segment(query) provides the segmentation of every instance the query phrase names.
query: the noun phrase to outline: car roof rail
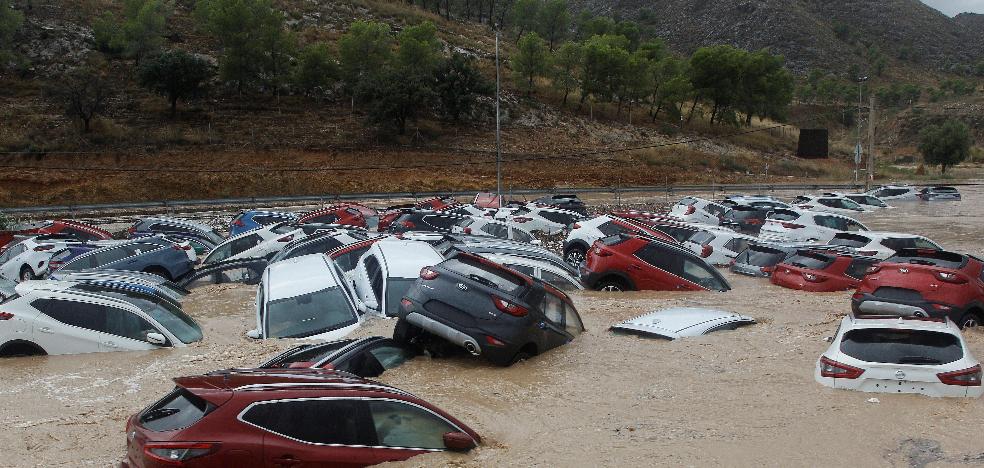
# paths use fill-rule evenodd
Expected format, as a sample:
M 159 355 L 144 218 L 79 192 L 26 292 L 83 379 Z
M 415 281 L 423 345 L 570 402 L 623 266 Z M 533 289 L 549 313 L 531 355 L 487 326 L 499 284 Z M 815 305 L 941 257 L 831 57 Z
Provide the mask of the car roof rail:
M 904 321 L 917 321 L 924 322 L 945 323 L 949 321 L 948 317 L 911 316 L 905 315 L 877 314 L 860 314 L 852 313 L 850 315 L 853 320 L 898 320 L 899 323 L 904 323 Z

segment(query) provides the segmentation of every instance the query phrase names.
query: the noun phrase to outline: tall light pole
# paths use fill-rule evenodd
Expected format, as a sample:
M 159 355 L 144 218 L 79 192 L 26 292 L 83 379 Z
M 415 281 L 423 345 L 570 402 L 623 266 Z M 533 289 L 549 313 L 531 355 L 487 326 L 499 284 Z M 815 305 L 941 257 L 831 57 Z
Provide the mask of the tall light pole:
M 859 170 L 862 150 L 861 137 L 861 123 L 862 101 L 862 87 L 864 82 L 868 80 L 867 76 L 857 77 L 857 79 L 859 86 L 858 111 L 856 116 L 857 124 L 857 142 L 855 150 L 854 163 L 855 161 L 854 184 L 858 184 Z
M 496 161 L 497 183 L 497 197 L 500 209 L 502 206 L 502 163 L 501 148 L 500 125 L 500 80 L 499 57 L 499 29 L 498 24 L 495 24 L 495 48 L 496 70 L 496 100 L 495 104 L 496 118 Z

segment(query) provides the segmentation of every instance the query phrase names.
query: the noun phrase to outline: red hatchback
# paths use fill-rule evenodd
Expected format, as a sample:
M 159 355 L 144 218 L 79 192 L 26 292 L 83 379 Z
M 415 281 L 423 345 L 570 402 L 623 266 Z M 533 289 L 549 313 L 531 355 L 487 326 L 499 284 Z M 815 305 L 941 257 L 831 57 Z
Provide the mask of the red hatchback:
M 652 237 L 624 234 L 597 240 L 588 252 L 581 273 L 581 280 L 587 288 L 606 291 L 645 290 L 678 291 L 727 291 L 732 288 L 719 272 L 687 249 Z
M 305 214 L 299 218 L 298 223 L 329 224 L 350 225 L 365 228 L 367 224 L 366 216 L 363 213 L 363 207 L 346 204 L 334 205 L 321 209 L 312 211 Z
M 984 318 L 984 261 L 976 257 L 952 252 L 926 249 L 899 249 L 894 256 L 870 268 L 852 299 L 852 309 L 856 315 L 892 315 L 926 317 L 948 317 L 962 328 L 979 326 Z
M 791 289 L 815 292 L 830 292 L 854 289 L 858 287 L 867 269 L 880 260 L 869 257 L 863 257 L 826 251 L 802 250 L 792 256 L 776 266 L 771 276 L 771 282 L 776 285 Z
M 0 246 L 5 246 L 11 242 L 15 236 L 28 236 L 46 234 L 58 234 L 73 237 L 83 241 L 105 240 L 112 239 L 112 235 L 106 231 L 80 222 L 68 220 L 55 220 L 30 223 L 13 224 L 10 230 L 0 231 Z
M 341 372 L 312 369 L 271 369 L 267 370 L 229 370 L 175 379 L 176 388 L 160 400 L 130 418 L 126 424 L 127 455 L 121 466 L 125 468 L 204 467 L 360 467 L 391 461 L 405 460 L 419 454 L 443 450 L 468 451 L 480 442 L 480 436 L 458 420 L 425 401 L 396 388 Z

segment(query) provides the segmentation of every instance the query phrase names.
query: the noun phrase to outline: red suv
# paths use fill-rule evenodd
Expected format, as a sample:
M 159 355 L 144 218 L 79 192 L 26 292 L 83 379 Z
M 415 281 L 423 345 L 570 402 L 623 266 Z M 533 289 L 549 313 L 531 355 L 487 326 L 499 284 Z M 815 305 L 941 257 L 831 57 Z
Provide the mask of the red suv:
M 176 389 L 131 418 L 126 423 L 127 455 L 121 466 L 125 468 L 176 467 L 225 467 L 312 466 L 357 467 L 407 459 L 419 454 L 443 450 L 468 451 L 480 442 L 480 436 L 456 419 L 425 401 L 393 387 L 340 372 L 317 369 L 221 370 L 201 376 L 176 378 Z
M 776 285 L 791 289 L 815 292 L 831 292 L 849 290 L 857 288 L 867 269 L 878 262 L 878 259 L 838 253 L 812 250 L 799 250 L 792 256 L 776 266 L 771 276 L 771 282 Z
M 652 237 L 622 234 L 597 240 L 588 252 L 586 260 L 582 266 L 581 278 L 586 288 L 607 291 L 644 290 L 683 291 L 702 291 L 706 290 L 727 291 L 732 289 L 725 278 L 715 269 L 687 249 Z
M 360 208 L 346 204 L 342 205 L 334 205 L 321 209 L 312 211 L 305 214 L 299 218 L 298 223 L 331 224 L 350 225 L 365 228 L 368 224 L 365 216 Z
M 24 223 L 12 225 L 10 230 L 0 231 L 0 246 L 5 246 L 11 242 L 16 236 L 28 236 L 46 234 L 59 234 L 76 238 L 82 241 L 105 240 L 111 239 L 112 235 L 106 231 L 80 222 L 68 220 L 57 220 L 53 221 L 45 221 L 30 223 Z
M 984 318 L 984 261 L 976 257 L 952 252 L 927 249 L 899 249 L 896 254 L 883 262 L 869 268 L 859 288 L 852 298 L 852 308 L 855 314 L 883 314 L 924 317 L 948 317 L 962 328 L 978 326 Z

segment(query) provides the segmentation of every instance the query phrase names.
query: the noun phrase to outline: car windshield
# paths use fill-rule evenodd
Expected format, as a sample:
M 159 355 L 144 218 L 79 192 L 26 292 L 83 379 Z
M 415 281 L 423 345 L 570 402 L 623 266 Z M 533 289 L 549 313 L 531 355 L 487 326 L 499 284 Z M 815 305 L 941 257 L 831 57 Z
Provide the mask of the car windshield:
M 828 242 L 828 245 L 837 246 L 843 246 L 857 248 L 867 245 L 871 240 L 865 236 L 846 234 L 838 234 Z
M 783 262 L 796 267 L 814 270 L 822 270 L 826 268 L 834 262 L 836 258 L 835 257 L 814 252 L 800 252 Z
M 136 306 L 174 335 L 177 339 L 186 344 L 200 341 L 203 337 L 202 331 L 196 322 L 179 308 L 168 302 L 150 298 L 146 295 L 127 291 L 103 291 L 99 294 L 120 298 Z
M 773 266 L 781 262 L 785 254 L 784 252 L 774 249 L 759 247 L 749 247 L 742 255 L 743 262 L 750 265 L 762 267 Z
M 337 286 L 302 295 L 271 301 L 266 305 L 267 336 L 275 338 L 300 338 L 318 334 L 345 327 L 357 323 L 357 317 L 355 313 L 341 288 Z
M 921 330 L 877 328 L 878 329 L 859 329 L 848 331 L 842 340 L 840 348 L 843 353 L 861 361 L 894 364 L 936 365 L 950 363 L 961 359 L 964 353 L 960 341 L 953 334 Z
M 459 257 L 447 260 L 441 264 L 445 268 L 489 287 L 509 293 L 515 294 L 526 284 L 524 280 L 508 271 L 490 266 L 473 259 L 465 257 Z

